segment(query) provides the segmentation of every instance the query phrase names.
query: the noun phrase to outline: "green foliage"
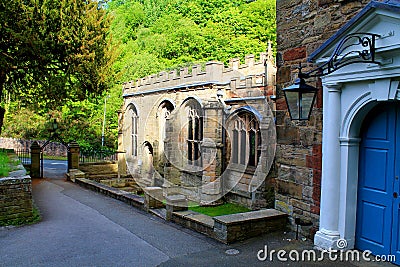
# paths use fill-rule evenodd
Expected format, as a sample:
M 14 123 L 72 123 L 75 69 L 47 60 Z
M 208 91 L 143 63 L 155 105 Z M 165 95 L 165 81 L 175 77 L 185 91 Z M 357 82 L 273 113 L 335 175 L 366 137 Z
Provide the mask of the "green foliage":
M 11 102 L 7 107 L 7 112 L 5 116 L 5 126 L 3 129 L 2 135 L 8 137 L 18 138 L 25 139 L 33 139 L 39 136 L 44 136 L 47 131 L 45 126 L 46 118 L 42 116 L 33 110 L 22 106 L 17 102 Z
M 257 54 L 266 49 L 268 39 L 275 45 L 276 37 L 275 14 L 276 5 L 274 0 L 259 0 L 253 1 L 233 0 L 213 0 L 209 1 L 199 0 L 126 0 L 124 1 L 112 1 L 109 6 L 108 12 L 113 15 L 114 19 L 111 25 L 111 33 L 118 41 L 113 44 L 120 53 L 119 57 L 113 67 L 117 75 L 119 83 L 135 79 L 167 69 L 175 68 L 188 62 L 199 63 L 211 60 L 218 60 L 227 63 L 230 58 L 237 57 L 243 58 L 248 54 Z
M 0 177 L 3 177 L 8 176 L 10 169 L 11 171 L 10 164 L 10 160 L 7 153 L 2 151 L 0 151 Z
M 104 104 L 104 99 L 108 94 L 105 133 L 107 146 L 116 147 L 117 133 L 117 110 L 122 106 L 121 83 L 166 70 L 178 69 L 183 66 L 191 67 L 194 63 L 204 65 L 206 61 L 215 60 L 227 63 L 231 58 L 238 57 L 242 59 L 248 54 L 257 54 L 266 49 L 268 40 L 275 44 L 276 40 L 275 11 L 276 5 L 274 0 L 111 0 L 86 1 L 70 0 L 51 1 L 21 0 L 13 0 L 0 3 L 0 18 L 4 23 L 0 25 L 0 89 L 3 81 L 10 102 L 4 107 L 8 108 L 3 136 L 31 139 L 46 139 L 49 135 L 47 123 L 52 118 L 56 118 L 60 125 L 59 133 L 66 142 L 76 140 L 83 148 L 100 147 Z
M 108 72 L 113 57 L 110 50 L 108 34 L 109 22 L 108 16 L 103 9 L 99 9 L 97 3 L 91 1 L 65 0 L 57 1 L 13 0 L 0 3 L 0 19 L 4 22 L 0 28 L 0 96 L 5 90 L 14 99 L 20 100 L 27 104 L 35 105 L 36 101 L 46 108 L 53 108 L 66 99 L 83 99 L 92 94 L 98 94 L 108 87 L 109 78 L 113 75 Z

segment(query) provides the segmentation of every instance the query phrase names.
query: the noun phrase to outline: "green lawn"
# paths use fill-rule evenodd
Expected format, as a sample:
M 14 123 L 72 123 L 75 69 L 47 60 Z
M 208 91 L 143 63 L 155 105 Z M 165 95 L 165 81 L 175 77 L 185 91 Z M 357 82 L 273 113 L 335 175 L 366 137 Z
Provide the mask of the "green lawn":
M 65 160 L 66 162 L 67 158 L 66 156 L 58 156 L 44 155 L 43 157 L 44 159 L 55 160 Z
M 8 176 L 9 172 L 11 169 L 10 164 L 10 160 L 8 156 L 7 152 L 3 151 L 0 151 L 0 177 L 3 177 Z
M 217 216 L 224 215 L 239 213 L 251 211 L 251 210 L 246 207 L 241 206 L 236 204 L 229 203 L 225 203 L 225 204 L 217 206 L 195 206 L 189 207 L 189 211 L 190 210 L 207 215 L 213 217 Z

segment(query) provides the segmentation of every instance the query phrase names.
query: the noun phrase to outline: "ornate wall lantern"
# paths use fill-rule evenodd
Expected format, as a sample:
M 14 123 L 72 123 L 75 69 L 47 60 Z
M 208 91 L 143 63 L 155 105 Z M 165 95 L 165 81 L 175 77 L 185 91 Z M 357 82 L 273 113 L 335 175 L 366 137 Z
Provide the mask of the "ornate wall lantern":
M 304 78 L 297 78 L 294 84 L 288 87 L 283 89 L 285 97 L 291 120 L 309 120 L 313 104 L 315 100 L 318 89 L 310 85 L 306 84 Z
M 318 89 L 310 85 L 306 84 L 305 79 L 311 77 L 320 77 L 331 73 L 347 65 L 358 63 L 373 63 L 378 64 L 380 63 L 375 61 L 375 40 L 381 36 L 369 33 L 354 33 L 345 36 L 337 45 L 328 61 L 319 67 L 306 73 L 301 73 L 301 65 L 300 63 L 298 77 L 292 85 L 283 89 L 291 120 L 309 120 L 311 112 L 316 96 Z

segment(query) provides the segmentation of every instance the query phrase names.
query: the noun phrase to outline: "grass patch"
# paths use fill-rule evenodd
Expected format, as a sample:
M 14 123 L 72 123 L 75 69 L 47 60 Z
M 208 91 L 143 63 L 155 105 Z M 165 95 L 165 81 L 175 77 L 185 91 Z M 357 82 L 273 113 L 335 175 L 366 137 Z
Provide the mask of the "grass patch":
M 67 161 L 67 157 L 65 156 L 55 156 L 47 155 L 43 155 L 44 160 L 45 159 L 52 160 L 60 160 Z
M 7 153 L 8 152 L 0 151 L 0 177 L 3 177 L 8 176 L 10 169 L 10 160 Z
M 231 203 L 225 203 L 225 204 L 217 206 L 190 206 L 189 209 L 190 210 L 207 215 L 212 217 L 232 214 L 239 213 L 252 211 L 246 207 Z

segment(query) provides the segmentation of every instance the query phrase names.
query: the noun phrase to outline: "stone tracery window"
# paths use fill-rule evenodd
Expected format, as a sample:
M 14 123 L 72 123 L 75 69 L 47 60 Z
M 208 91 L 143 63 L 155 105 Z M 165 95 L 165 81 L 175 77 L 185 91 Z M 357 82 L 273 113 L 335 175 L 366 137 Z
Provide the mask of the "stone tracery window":
M 202 139 L 202 120 L 199 115 L 196 109 L 189 109 L 188 128 L 188 137 L 187 141 L 188 145 L 188 157 L 189 163 L 193 163 L 193 165 L 199 165 L 199 161 L 201 160 L 201 154 L 200 143 Z
M 197 103 L 193 105 L 190 105 L 188 109 L 188 124 L 187 131 L 188 129 L 187 140 L 187 152 L 188 162 L 190 165 L 201 166 L 201 142 L 203 138 L 203 120 L 200 105 L 195 101 L 190 101 Z
M 139 118 L 135 107 L 132 106 L 130 110 L 131 122 L 131 142 L 132 148 L 131 146 L 132 152 L 132 156 L 136 157 L 137 155 L 138 157 L 138 120 Z
M 232 138 L 232 142 L 231 159 L 233 163 L 242 165 L 246 165 L 255 167 L 257 166 L 260 154 L 261 139 L 258 120 L 256 119 L 254 115 L 248 112 L 242 112 L 237 114 L 231 123 Z

